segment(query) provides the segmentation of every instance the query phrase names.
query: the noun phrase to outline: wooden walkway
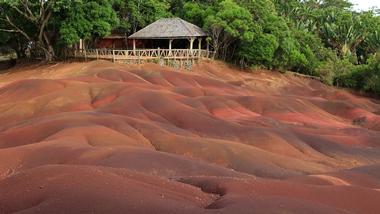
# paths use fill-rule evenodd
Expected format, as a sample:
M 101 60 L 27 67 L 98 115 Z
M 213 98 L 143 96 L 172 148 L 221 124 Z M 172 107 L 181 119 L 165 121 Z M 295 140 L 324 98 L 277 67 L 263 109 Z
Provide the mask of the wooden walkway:
M 90 49 L 86 50 L 73 50 L 70 56 L 76 58 L 87 60 L 94 60 L 92 59 L 101 60 L 109 60 L 114 62 L 130 64 L 138 64 L 142 63 L 149 62 L 157 63 L 163 66 L 170 66 L 176 68 L 180 68 L 191 69 L 192 65 L 200 60 L 207 59 L 214 59 L 215 55 L 215 52 L 211 51 L 196 49 L 191 50 L 189 49 L 150 49 L 128 50 L 121 50 L 99 49 Z

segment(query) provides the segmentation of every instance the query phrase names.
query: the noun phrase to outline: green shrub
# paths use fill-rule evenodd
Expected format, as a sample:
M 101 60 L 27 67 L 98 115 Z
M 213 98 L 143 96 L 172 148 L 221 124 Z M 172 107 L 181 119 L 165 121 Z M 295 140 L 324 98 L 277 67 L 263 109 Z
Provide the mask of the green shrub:
M 368 59 L 367 64 L 359 65 L 354 65 L 349 62 L 349 60 L 341 60 L 334 64 L 333 69 L 332 67 L 332 72 L 334 76 L 334 84 L 338 86 L 343 87 L 351 88 L 364 91 L 366 92 L 373 93 L 380 95 L 380 55 L 374 55 Z
M 350 85 L 355 84 L 350 81 L 348 77 L 353 73 L 355 69 L 355 65 L 352 64 L 349 59 L 337 59 L 333 60 L 329 60 L 322 63 L 319 66 L 316 70 L 317 75 L 321 77 L 323 82 L 330 85 L 335 85 L 341 87 L 346 87 L 345 83 L 346 84 Z
M 267 68 L 271 69 L 275 52 L 277 49 L 279 45 L 276 37 L 271 34 L 266 34 L 262 33 L 255 36 L 252 42 L 245 42 L 241 46 L 240 50 L 239 51 L 239 56 L 245 60 L 247 64 L 252 65 L 262 65 L 266 67 Z
M 380 95 L 380 55 L 376 54 L 375 56 L 371 57 L 368 61 L 368 65 L 366 66 L 366 70 L 364 70 L 363 75 L 363 89 L 368 92 L 375 93 Z

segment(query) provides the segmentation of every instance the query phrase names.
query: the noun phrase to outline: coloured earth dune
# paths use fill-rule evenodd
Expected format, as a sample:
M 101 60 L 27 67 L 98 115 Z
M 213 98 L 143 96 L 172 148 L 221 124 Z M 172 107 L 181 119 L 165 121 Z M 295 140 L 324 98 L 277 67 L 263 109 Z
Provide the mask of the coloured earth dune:
M 218 62 L 204 62 L 193 67 L 192 71 L 170 69 L 153 64 L 137 65 L 124 65 L 101 61 L 84 63 L 62 63 L 51 65 L 17 67 L 0 75 L 0 213 L 47 213 L 271 213 L 380 213 L 380 100 L 362 97 L 341 89 L 332 88 L 314 80 L 268 71 L 243 72 Z

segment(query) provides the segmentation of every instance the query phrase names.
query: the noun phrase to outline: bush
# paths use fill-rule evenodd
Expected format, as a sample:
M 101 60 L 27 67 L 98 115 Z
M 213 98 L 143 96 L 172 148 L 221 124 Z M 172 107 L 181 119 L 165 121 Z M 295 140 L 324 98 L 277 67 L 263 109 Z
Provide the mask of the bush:
M 274 55 L 279 45 L 277 40 L 276 37 L 271 34 L 257 34 L 252 42 L 245 42 L 241 46 L 241 47 L 239 51 L 239 56 L 246 61 L 247 64 L 252 65 L 262 65 L 269 69 L 273 68 L 272 67 Z
M 347 60 L 341 60 L 335 63 L 332 67 L 332 72 L 334 76 L 334 84 L 338 86 L 343 87 L 351 88 L 363 91 L 380 95 L 380 55 L 375 55 L 368 59 L 367 64 L 359 65 L 354 65 Z
M 369 59 L 368 61 L 368 65 L 364 68 L 367 68 L 364 70 L 362 78 L 363 78 L 363 89 L 368 92 L 375 93 L 379 95 L 380 95 L 380 55 L 378 54 Z
M 354 72 L 355 66 L 348 60 L 350 59 L 334 59 L 336 60 L 331 60 L 321 63 L 319 66 L 316 70 L 317 75 L 321 77 L 323 82 L 327 83 L 326 84 L 339 86 L 348 87 L 347 85 L 351 85 L 356 83 L 351 82 L 348 77 Z
M 332 61 L 328 61 L 320 64 L 320 65 L 316 70 L 317 75 L 319 76 L 324 83 L 329 85 L 333 85 L 335 76 L 334 73 L 334 64 Z

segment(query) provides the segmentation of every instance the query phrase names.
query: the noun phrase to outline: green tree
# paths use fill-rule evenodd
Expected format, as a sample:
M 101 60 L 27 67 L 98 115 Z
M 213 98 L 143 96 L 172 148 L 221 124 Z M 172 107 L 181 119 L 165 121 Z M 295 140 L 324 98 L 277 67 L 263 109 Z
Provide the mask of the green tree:
M 88 0 L 84 1 L 70 1 L 66 3 L 65 7 L 57 9 L 54 17 L 54 21 L 52 24 L 57 26 L 59 30 L 59 35 L 60 41 L 67 45 L 71 45 L 77 42 L 81 39 L 89 39 L 93 37 L 102 37 L 106 36 L 111 33 L 112 29 L 118 25 L 119 21 L 117 15 L 113 9 L 112 1 L 102 0 Z M 61 15 L 64 14 L 64 17 Z
M 332 10 L 327 12 L 325 16 L 325 20 L 324 24 L 321 29 L 321 35 L 323 40 L 332 48 L 337 50 L 341 57 L 349 57 L 353 55 L 356 56 L 356 50 L 358 46 L 363 42 L 366 36 L 366 30 L 362 26 L 360 16 L 347 11 L 338 11 Z
M 361 33 L 365 34 L 364 41 L 358 45 L 357 50 L 357 54 L 361 63 L 365 63 L 368 58 L 377 53 L 380 51 L 380 17 L 376 15 L 375 15 L 373 11 L 368 11 L 370 12 L 365 12 L 360 15 L 361 16 L 361 20 L 362 26 L 361 28 L 364 32 Z
M 129 1 L 122 0 L 118 0 L 114 7 L 117 12 L 120 19 L 120 24 L 119 28 L 129 33 L 133 33 L 160 18 L 166 17 L 170 17 L 172 15 L 169 11 L 170 5 L 168 1 L 162 0 L 127 0 Z
M 257 65 L 261 65 L 267 68 L 273 68 L 273 62 L 276 51 L 278 49 L 279 45 L 278 39 L 274 35 L 270 34 L 263 33 L 259 33 L 255 35 L 253 40 L 249 42 L 245 42 L 240 46 L 239 51 L 240 62 L 244 64 Z
M 256 26 L 253 22 L 252 16 L 246 8 L 239 6 L 234 0 L 225 0 L 218 2 L 203 3 L 195 2 L 187 2 L 184 7 L 186 11 L 184 15 L 187 19 L 201 25 L 208 32 L 212 42 L 212 46 L 216 52 L 218 57 L 224 59 L 228 58 L 229 53 L 231 58 L 234 54 L 234 51 L 229 50 L 233 44 L 239 41 L 252 41 L 254 35 L 256 30 Z
M 66 0 L 0 0 L 0 22 L 2 27 L 0 31 L 20 35 L 24 38 L 27 43 L 26 46 L 34 45 L 36 49 L 41 50 L 44 55 L 46 61 L 51 61 L 56 55 L 54 47 L 60 41 L 67 45 L 75 43 L 81 38 L 88 38 L 92 35 L 97 35 L 104 36 L 110 32 L 113 25 L 117 23 L 117 18 L 116 14 L 112 9 L 112 1 L 102 0 L 78 0 L 74 1 Z

